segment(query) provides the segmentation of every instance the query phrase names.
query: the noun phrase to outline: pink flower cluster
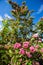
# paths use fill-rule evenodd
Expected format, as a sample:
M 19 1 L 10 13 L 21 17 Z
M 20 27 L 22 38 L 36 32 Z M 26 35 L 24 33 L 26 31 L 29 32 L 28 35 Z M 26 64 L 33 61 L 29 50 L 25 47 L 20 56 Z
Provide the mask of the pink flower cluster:
M 30 43 L 31 42 L 27 42 L 27 41 L 23 43 L 23 47 L 26 48 L 28 48 Z
M 19 54 L 23 54 L 24 56 L 25 52 L 23 48 L 22 47 L 19 52 Z
M 31 43 L 27 41 L 25 42 L 22 43 L 24 44 L 16 43 L 14 45 L 14 49 L 19 49 L 19 54 L 25 55 L 29 58 L 31 58 L 33 53 L 37 51 L 39 47 L 38 43 L 35 47 L 29 44 Z M 41 50 L 43 53 L 43 48 Z M 26 50 L 30 49 L 29 50 L 29 51 Z
M 25 41 L 25 42 L 23 42 L 22 44 L 21 43 L 16 43 L 14 44 L 14 49 L 15 51 L 18 55 L 23 56 L 24 56 L 19 58 L 19 62 L 21 62 L 22 63 L 22 65 L 26 65 L 26 63 L 22 62 L 23 61 L 23 57 L 28 57 L 26 58 L 27 61 L 27 58 L 29 59 L 32 58 L 33 59 L 33 57 L 35 57 L 36 58 L 36 56 L 39 56 L 37 55 L 38 52 L 39 54 L 42 53 L 43 54 L 43 48 L 42 49 L 39 42 L 42 42 L 42 39 L 41 38 L 39 38 L 38 33 L 33 35 L 32 37 L 33 37 L 33 39 L 35 38 L 35 40 L 33 42 L 30 40 L 30 41 Z M 36 52 L 36 56 L 35 56 L 35 52 Z M 25 62 L 28 62 L 24 60 Z M 38 40 L 38 43 L 37 43 Z M 34 46 L 33 43 L 34 43 Z M 39 52 L 41 52 L 39 53 Z M 34 54 L 34 56 L 33 55 Z M 37 38 L 38 38 L 38 39 Z M 18 53 L 17 52 L 18 52 Z M 18 56 L 19 57 L 19 56 Z M 34 63 L 33 64 L 34 64 Z
M 21 44 L 19 43 L 15 43 L 14 46 L 15 49 L 21 48 Z
M 30 48 L 30 52 L 34 53 L 35 51 L 35 50 L 34 46 L 31 46 Z
M 23 48 L 28 48 L 30 43 L 31 42 L 25 41 L 27 42 L 23 42 Z M 15 49 L 21 48 L 21 44 L 19 43 L 15 43 L 14 46 Z
M 14 45 L 14 49 L 19 49 L 19 54 L 25 55 L 23 54 L 25 54 L 25 50 L 23 50 L 29 48 L 29 46 L 30 42 L 26 41 L 27 42 L 23 42 L 22 47 L 20 43 L 15 43 Z
M 28 58 L 31 58 L 32 57 L 31 53 L 26 51 L 26 54 Z

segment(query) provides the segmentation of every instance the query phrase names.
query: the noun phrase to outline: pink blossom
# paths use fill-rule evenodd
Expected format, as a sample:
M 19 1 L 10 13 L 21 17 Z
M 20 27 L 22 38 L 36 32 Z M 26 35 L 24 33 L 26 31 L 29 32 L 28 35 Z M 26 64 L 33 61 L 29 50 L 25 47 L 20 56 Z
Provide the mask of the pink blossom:
M 43 48 L 41 48 L 41 52 L 43 52 Z
M 33 56 L 29 53 L 31 52 L 26 52 L 27 57 L 30 58 Z
M 39 40 L 38 42 L 43 42 Z
M 30 43 L 30 42 L 27 41 L 23 43 L 23 47 L 25 48 L 29 48 L 28 47 Z
M 10 65 L 9 63 L 8 65 Z
M 25 63 L 21 64 L 24 65 L 25 65 Z
M 38 40 L 38 42 L 42 42 L 42 40 Z
M 39 62 L 36 62 L 36 65 L 40 65 Z
M 19 61 L 22 62 L 22 58 L 20 58 Z
M 40 65 L 39 62 L 34 61 L 32 64 L 33 65 Z
M 25 52 L 23 48 L 22 47 L 19 52 L 19 54 L 23 54 L 24 56 Z
M 34 46 L 31 46 L 30 48 L 30 52 L 34 53 L 35 51 L 35 50 Z
M 39 38 L 40 41 L 43 41 L 41 40 L 43 39 Z
M 39 48 L 39 45 L 36 45 L 35 48 Z
M 38 33 L 35 34 L 31 37 L 36 38 L 38 37 Z
M 38 42 L 42 42 L 42 40 L 43 39 L 39 38 Z
M 21 47 L 21 44 L 19 43 L 15 43 L 14 46 L 15 49 L 17 49 Z
M 35 51 L 38 51 L 39 45 L 36 45 L 35 47 Z

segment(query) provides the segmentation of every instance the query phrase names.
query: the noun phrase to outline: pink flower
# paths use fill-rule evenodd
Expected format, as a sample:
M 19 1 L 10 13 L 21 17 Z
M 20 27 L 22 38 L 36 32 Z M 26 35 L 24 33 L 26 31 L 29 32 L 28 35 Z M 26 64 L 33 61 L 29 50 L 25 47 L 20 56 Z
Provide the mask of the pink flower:
M 9 63 L 8 65 L 10 65 Z
M 15 43 L 14 46 L 15 49 L 17 49 L 21 47 L 21 44 L 19 43 Z
M 25 52 L 23 48 L 22 47 L 19 52 L 19 54 L 23 54 L 24 56 Z
M 35 50 L 34 46 L 31 46 L 30 48 L 30 52 L 34 53 L 35 51 Z
M 43 39 L 39 38 L 40 41 L 43 41 L 41 40 Z
M 31 37 L 36 38 L 38 37 L 38 33 L 35 34 Z
M 42 40 L 43 39 L 39 38 L 38 42 L 42 42 Z
M 25 65 L 25 63 L 21 64 L 24 65 Z
M 25 48 L 29 48 L 28 47 L 30 43 L 30 42 L 27 41 L 23 43 L 23 47 Z
M 31 64 L 34 65 L 40 65 L 39 62 L 35 61 Z
M 39 48 L 39 45 L 36 45 L 35 48 Z
M 35 51 L 38 51 L 39 45 L 36 45 L 35 47 Z
M 29 53 L 31 52 L 26 52 L 26 56 L 27 54 L 28 58 L 31 58 L 33 56 Z
M 22 62 L 22 58 L 20 58 L 19 61 Z
M 43 48 L 41 48 L 41 52 L 43 52 Z
M 43 42 L 39 40 L 38 42 Z
M 36 62 L 36 65 L 40 65 L 39 62 Z

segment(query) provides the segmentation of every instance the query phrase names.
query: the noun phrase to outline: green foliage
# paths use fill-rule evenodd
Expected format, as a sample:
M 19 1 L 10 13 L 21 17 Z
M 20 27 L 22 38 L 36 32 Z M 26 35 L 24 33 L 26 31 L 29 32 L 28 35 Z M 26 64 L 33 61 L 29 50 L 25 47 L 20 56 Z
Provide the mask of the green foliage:
M 40 37 L 43 38 L 43 18 L 41 18 L 41 19 L 37 24 L 37 29 L 38 29 L 40 33 Z

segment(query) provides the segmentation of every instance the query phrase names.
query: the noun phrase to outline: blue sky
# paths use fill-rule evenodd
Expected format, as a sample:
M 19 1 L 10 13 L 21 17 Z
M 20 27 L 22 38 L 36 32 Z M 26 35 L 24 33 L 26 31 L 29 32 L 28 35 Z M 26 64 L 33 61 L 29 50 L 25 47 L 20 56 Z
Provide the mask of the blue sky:
M 22 1 L 26 1 L 26 4 L 30 10 L 34 10 L 36 12 L 33 13 L 34 19 L 35 17 L 34 21 L 35 23 L 39 21 L 38 20 L 42 17 L 43 17 L 43 0 L 11 0 L 15 2 L 17 2 L 20 6 L 22 3 Z M 2 22 L 3 18 L 7 17 L 11 18 L 12 17 L 11 13 L 11 9 L 12 9 L 10 5 L 11 4 L 8 4 L 7 0 L 0 0 L 0 26 L 1 24 L 1 20 Z

